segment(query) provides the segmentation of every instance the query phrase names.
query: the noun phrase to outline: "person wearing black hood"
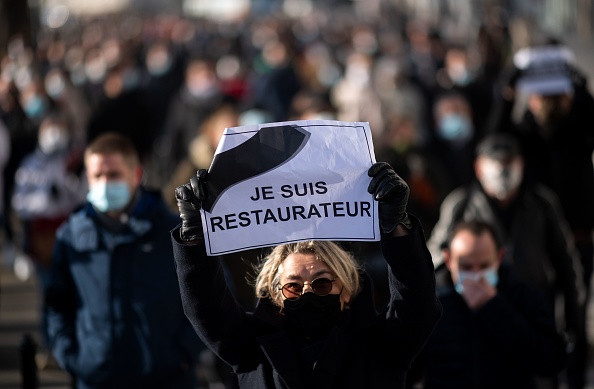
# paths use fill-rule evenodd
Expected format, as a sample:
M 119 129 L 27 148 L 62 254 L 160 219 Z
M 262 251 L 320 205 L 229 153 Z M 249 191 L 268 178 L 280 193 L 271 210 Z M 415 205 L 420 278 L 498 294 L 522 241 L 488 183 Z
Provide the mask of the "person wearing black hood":
M 441 307 L 436 298 L 433 267 L 419 220 L 405 211 L 410 188 L 387 163 L 380 162 L 370 167 L 368 174 L 372 177 L 368 190 L 379 203 L 381 242 L 384 256 L 389 266 L 390 300 L 380 314 L 376 313 L 372 295 L 371 279 L 362 271 L 353 257 L 336 243 L 327 241 L 308 241 L 278 245 L 262 262 L 255 280 L 255 289 L 258 301 L 254 312 L 246 312 L 233 298 L 223 276 L 220 258 L 206 255 L 200 215 L 201 202 L 206 198 L 205 182 L 209 179 L 207 171 L 202 169 L 186 184 L 177 188 L 176 193 L 182 224 L 171 231 L 177 271 L 185 313 L 202 339 L 221 359 L 233 368 L 240 388 L 303 388 L 310 387 L 333 388 L 404 388 L 407 371 L 427 340 L 441 315 Z

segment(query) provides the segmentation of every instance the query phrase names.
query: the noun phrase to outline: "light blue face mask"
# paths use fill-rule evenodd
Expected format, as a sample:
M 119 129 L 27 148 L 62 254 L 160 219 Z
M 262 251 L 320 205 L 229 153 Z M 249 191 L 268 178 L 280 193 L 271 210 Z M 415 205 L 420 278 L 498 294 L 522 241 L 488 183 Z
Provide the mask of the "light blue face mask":
M 452 77 L 452 80 L 455 85 L 463 87 L 468 85 L 472 82 L 474 81 L 474 75 L 470 72 L 466 70 L 462 72 L 455 77 Z
M 47 103 L 42 97 L 38 96 L 33 96 L 24 104 L 23 109 L 26 115 L 30 118 L 38 118 L 44 115 L 46 111 L 47 107 Z
M 87 195 L 87 199 L 95 208 L 101 212 L 119 211 L 125 208 L 131 200 L 131 194 L 128 185 L 125 181 L 113 181 L 111 182 L 101 182 L 91 186 Z
M 467 271 L 460 271 L 458 275 L 458 280 L 455 285 L 456 291 L 461 295 L 464 291 L 463 281 L 468 279 L 478 282 L 483 277 L 487 283 L 492 287 L 496 287 L 498 282 L 498 273 L 496 268 L 490 268 L 485 270 L 477 272 Z
M 464 142 L 471 139 L 473 131 L 473 127 L 471 121 L 465 116 L 454 113 L 452 114 L 448 114 L 441 118 L 437 129 L 439 136 L 446 141 Z

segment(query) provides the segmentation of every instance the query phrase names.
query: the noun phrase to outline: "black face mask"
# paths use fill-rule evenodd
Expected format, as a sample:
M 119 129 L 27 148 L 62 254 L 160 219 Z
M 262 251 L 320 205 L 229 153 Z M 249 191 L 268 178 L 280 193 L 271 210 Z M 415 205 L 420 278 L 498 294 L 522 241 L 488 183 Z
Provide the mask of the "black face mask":
M 304 293 L 299 299 L 293 301 L 289 300 L 284 300 L 284 312 L 288 326 L 301 335 L 313 337 L 317 337 L 326 335 L 339 318 L 341 313 L 341 308 L 340 295 L 333 295 L 319 296 L 312 292 Z

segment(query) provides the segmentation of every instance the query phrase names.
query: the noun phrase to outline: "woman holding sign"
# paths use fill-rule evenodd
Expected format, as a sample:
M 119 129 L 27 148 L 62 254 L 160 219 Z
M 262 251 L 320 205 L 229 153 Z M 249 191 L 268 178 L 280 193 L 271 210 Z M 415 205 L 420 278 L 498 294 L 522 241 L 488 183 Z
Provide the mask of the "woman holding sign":
M 433 265 L 419 221 L 406 212 L 409 190 L 408 186 L 387 163 L 376 163 L 367 171 L 371 179 L 368 190 L 379 203 L 382 251 L 389 266 L 390 300 L 380 314 L 376 313 L 372 296 L 372 285 L 353 257 L 333 242 L 310 241 L 278 245 L 262 262 L 255 283 L 258 302 L 253 312 L 245 312 L 234 299 L 226 283 L 220 259 L 206 254 L 199 210 L 206 195 L 207 172 L 203 169 L 186 184 L 175 189 L 182 224 L 172 231 L 175 259 L 185 313 L 204 342 L 224 361 L 232 367 L 242 388 L 404 388 L 407 371 L 430 335 L 441 314 L 441 307 L 436 297 Z

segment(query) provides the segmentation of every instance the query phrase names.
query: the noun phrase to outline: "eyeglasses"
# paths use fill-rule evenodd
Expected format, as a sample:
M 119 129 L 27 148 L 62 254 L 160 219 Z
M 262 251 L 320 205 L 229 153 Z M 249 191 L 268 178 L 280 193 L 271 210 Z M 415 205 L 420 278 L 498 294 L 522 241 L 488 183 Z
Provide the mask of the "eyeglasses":
M 320 296 L 325 296 L 331 293 L 333 287 L 333 283 L 337 279 L 319 278 L 314 280 L 310 283 L 306 283 L 302 284 L 295 282 L 290 282 L 278 287 L 280 288 L 284 297 L 289 300 L 296 300 L 300 298 L 303 293 L 304 288 L 305 284 L 309 284 L 314 293 Z

